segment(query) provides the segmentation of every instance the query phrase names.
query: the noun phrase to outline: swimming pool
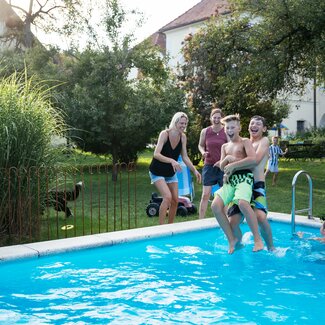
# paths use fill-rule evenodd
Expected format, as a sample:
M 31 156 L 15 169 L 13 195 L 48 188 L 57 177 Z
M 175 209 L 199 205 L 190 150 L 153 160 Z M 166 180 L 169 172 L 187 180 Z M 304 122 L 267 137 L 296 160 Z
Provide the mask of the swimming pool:
M 252 253 L 252 239 L 248 232 L 247 226 L 243 224 L 245 247 L 237 251 L 232 255 L 227 255 L 227 242 L 221 230 L 217 228 L 105 247 L 0 264 L 0 324 L 178 324 L 236 324 L 266 324 L 278 322 L 292 324 L 321 324 L 325 319 L 323 310 L 325 301 L 325 245 L 307 240 L 290 240 L 290 225 L 272 222 L 272 227 L 277 248 L 277 253 L 262 252 Z M 305 231 L 305 238 L 318 235 L 318 229 L 306 228 L 297 225 L 297 230 Z

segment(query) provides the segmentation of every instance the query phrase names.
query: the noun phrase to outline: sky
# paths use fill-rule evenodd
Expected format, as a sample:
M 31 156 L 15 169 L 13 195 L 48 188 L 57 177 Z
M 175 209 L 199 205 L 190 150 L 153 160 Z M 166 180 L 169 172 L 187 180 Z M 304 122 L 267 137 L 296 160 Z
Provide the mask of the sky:
M 168 23 L 172 21 L 185 12 L 201 1 L 202 0 L 134 0 L 120 0 L 124 8 L 133 9 L 139 9 L 139 11 L 143 12 L 147 20 L 142 28 L 139 28 L 135 33 L 136 38 L 140 41 L 146 38 L 164 26 Z
M 120 0 L 122 7 L 128 10 L 135 9 L 143 13 L 145 21 L 142 27 L 133 31 L 137 41 L 142 41 L 168 23 L 172 21 L 201 1 L 202 0 Z M 11 0 L 11 3 L 24 7 L 27 9 L 29 1 L 25 0 Z M 36 35 L 40 40 L 41 42 L 48 43 L 46 36 L 34 31 Z

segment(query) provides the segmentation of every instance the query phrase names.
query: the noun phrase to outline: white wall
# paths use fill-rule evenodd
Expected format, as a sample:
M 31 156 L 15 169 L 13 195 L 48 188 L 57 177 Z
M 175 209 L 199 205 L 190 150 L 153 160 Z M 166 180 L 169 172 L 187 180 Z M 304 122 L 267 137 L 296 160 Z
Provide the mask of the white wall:
M 289 128 L 289 132 L 297 132 L 297 121 L 305 121 L 305 128 L 309 128 L 314 127 L 314 96 L 313 85 L 311 81 L 307 86 L 303 95 L 299 96 L 291 94 L 288 101 L 291 108 L 291 112 L 288 118 L 283 120 L 283 124 Z M 316 127 L 325 127 L 325 95 L 324 88 L 316 88 Z
M 174 68 L 176 68 L 178 64 L 179 63 L 183 63 L 184 59 L 181 53 L 181 49 L 183 45 L 185 37 L 190 34 L 194 34 L 202 25 L 203 27 L 203 23 L 197 23 L 195 24 L 178 28 L 164 32 L 166 35 L 166 52 L 170 56 L 169 65 Z

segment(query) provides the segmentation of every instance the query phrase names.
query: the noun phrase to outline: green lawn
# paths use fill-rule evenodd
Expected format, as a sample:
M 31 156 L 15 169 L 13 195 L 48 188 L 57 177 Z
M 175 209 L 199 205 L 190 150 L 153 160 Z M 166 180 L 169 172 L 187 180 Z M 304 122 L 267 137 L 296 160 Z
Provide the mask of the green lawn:
M 272 173 L 267 176 L 267 191 L 269 210 L 276 212 L 291 213 L 292 193 L 292 180 L 295 174 L 300 170 L 304 170 L 310 174 L 313 182 L 313 216 L 325 216 L 325 203 L 323 203 L 325 196 L 325 160 L 302 161 L 287 161 L 281 158 L 279 166 L 280 170 L 276 187 L 271 185 L 271 181 Z M 148 151 L 140 157 L 138 164 L 137 177 L 139 183 L 144 189 L 142 194 L 155 191 L 155 187 L 150 184 L 149 178 L 147 170 L 152 157 L 152 153 Z M 296 188 L 296 209 L 308 208 L 309 192 L 309 187 L 307 177 L 301 174 L 297 181 Z M 201 185 L 195 183 L 195 194 L 194 203 L 198 208 L 202 191 Z M 144 204 L 151 195 L 143 195 Z M 207 217 L 212 217 L 211 209 L 207 210 Z M 188 219 L 197 218 L 197 215 Z M 183 220 L 182 218 L 177 218 L 178 221 Z
M 292 161 L 281 160 L 279 165 L 280 169 L 277 186 L 271 186 L 271 175 L 268 175 L 267 182 L 267 193 L 270 211 L 278 212 L 291 213 L 292 191 L 292 180 L 294 176 L 298 171 L 303 170 L 307 172 L 311 176 L 313 185 L 313 215 L 317 217 L 321 217 L 325 216 L 325 206 L 324 202 L 325 194 L 325 188 L 324 184 L 325 180 L 325 160 L 299 161 Z M 309 193 L 309 187 L 307 177 L 301 174 L 297 180 L 296 189 L 296 209 L 303 209 L 308 207 Z
M 110 171 L 106 172 L 85 168 L 83 174 L 74 176 L 75 180 L 82 179 L 85 185 L 82 195 L 76 202 L 71 202 L 69 205 L 75 213 L 75 218 L 66 219 L 62 212 L 55 212 L 51 207 L 44 217 L 42 239 L 53 239 L 125 229 L 158 225 L 158 217 L 147 217 L 145 210 L 151 197 L 151 193 L 157 190 L 151 185 L 148 173 L 148 166 L 152 157 L 152 151 L 147 151 L 140 156 L 137 164 L 136 173 L 129 173 L 130 181 L 127 180 L 127 173 L 122 173 L 122 182 L 113 183 Z M 318 217 L 325 216 L 323 199 L 325 195 L 325 161 L 318 160 L 310 161 L 289 161 L 281 160 L 279 165 L 280 169 L 277 186 L 271 186 L 271 173 L 267 178 L 267 191 L 269 210 L 276 212 L 291 213 L 292 191 L 292 181 L 294 174 L 300 170 L 305 170 L 311 175 L 313 182 L 313 215 Z M 78 165 L 88 166 L 94 164 L 110 163 L 106 157 L 89 155 L 80 152 L 71 156 L 66 162 Z M 305 175 L 300 175 L 296 187 L 296 209 L 308 208 L 308 182 Z M 195 197 L 193 202 L 198 208 L 202 189 L 201 185 L 195 183 Z M 176 222 L 198 219 L 198 214 L 185 217 L 176 217 Z M 67 224 L 74 224 L 74 229 L 65 232 L 60 228 Z M 211 209 L 208 209 L 206 217 L 212 217 Z M 114 192 L 116 196 L 114 201 Z

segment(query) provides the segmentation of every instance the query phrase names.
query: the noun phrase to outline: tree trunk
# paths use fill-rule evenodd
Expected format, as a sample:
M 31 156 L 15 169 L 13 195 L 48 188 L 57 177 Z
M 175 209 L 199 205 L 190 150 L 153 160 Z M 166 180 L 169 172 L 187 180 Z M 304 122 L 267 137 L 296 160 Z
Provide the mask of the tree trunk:
M 23 43 L 26 48 L 31 48 L 33 44 L 33 35 L 31 31 L 31 23 L 30 18 L 31 17 L 27 16 L 25 21 L 23 33 Z
M 24 27 L 23 43 L 27 48 L 31 48 L 32 47 L 33 39 L 33 35 L 31 31 L 32 18 L 32 14 L 33 2 L 35 0 L 30 0 L 28 13 L 26 16 Z

